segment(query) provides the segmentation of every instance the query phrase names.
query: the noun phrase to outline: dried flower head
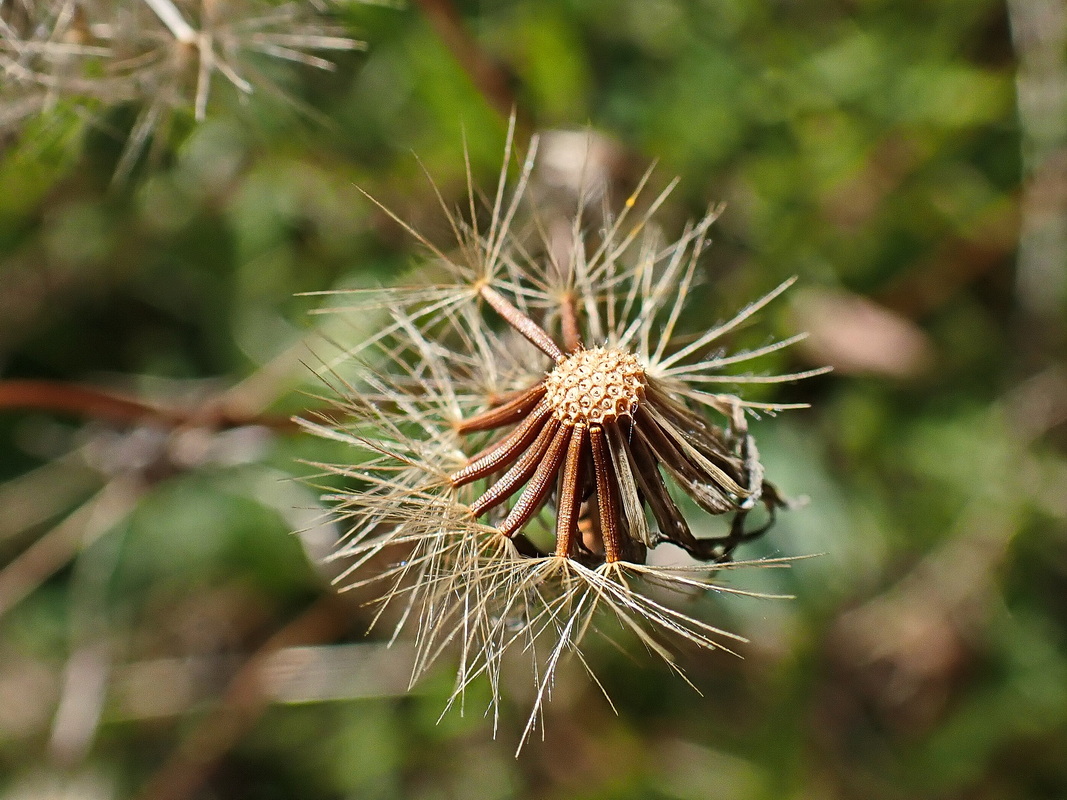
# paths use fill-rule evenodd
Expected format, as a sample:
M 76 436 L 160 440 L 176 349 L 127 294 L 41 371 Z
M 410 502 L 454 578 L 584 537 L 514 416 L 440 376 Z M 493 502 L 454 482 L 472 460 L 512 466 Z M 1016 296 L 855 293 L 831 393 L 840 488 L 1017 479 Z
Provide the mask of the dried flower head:
M 532 656 L 539 689 L 526 733 L 531 732 L 561 656 L 578 648 L 599 614 L 611 616 L 670 664 L 672 658 L 656 631 L 715 650 L 739 638 L 673 608 L 641 586 L 665 587 L 689 594 L 700 590 L 734 591 L 714 580 L 716 571 L 750 564 L 779 565 L 784 561 L 732 562 L 738 544 L 765 531 L 784 500 L 765 477 L 745 412 L 787 409 L 708 390 L 713 385 L 794 381 L 824 370 L 778 375 L 735 374 L 724 370 L 789 346 L 800 336 L 727 356 L 711 348 L 787 288 L 788 281 L 732 318 L 692 338 L 675 334 L 716 211 L 689 227 L 676 242 L 664 244 L 648 223 L 673 184 L 636 220 L 630 218 L 647 176 L 622 210 L 598 231 L 586 232 L 581 211 L 572 219 L 567 252 L 551 245 L 545 214 L 522 208 L 530 221 L 521 231 L 517 223 L 538 148 L 534 140 L 513 191 L 507 187 L 511 137 L 487 230 L 478 227 L 477 196 L 472 187 L 468 222 L 445 210 L 458 242 L 458 255 L 450 255 L 408 228 L 437 258 L 425 269 L 448 275 L 442 284 L 347 293 L 349 311 L 388 313 L 380 331 L 327 364 L 343 412 L 304 423 L 310 430 L 353 447 L 351 463 L 320 466 L 353 481 L 350 489 L 329 495 L 349 529 L 336 558 L 351 560 L 340 579 L 352 587 L 385 581 L 381 606 L 403 598 L 400 626 L 413 617 L 418 628 L 417 678 L 449 644 L 461 652 L 454 700 L 483 673 L 497 691 L 502 656 L 513 650 Z M 710 515 L 730 515 L 729 533 L 712 539 L 695 536 L 670 483 Z M 672 544 L 694 557 L 690 565 L 669 567 L 647 564 L 649 551 Z M 756 528 L 745 525 L 751 510 L 764 506 L 769 520 Z

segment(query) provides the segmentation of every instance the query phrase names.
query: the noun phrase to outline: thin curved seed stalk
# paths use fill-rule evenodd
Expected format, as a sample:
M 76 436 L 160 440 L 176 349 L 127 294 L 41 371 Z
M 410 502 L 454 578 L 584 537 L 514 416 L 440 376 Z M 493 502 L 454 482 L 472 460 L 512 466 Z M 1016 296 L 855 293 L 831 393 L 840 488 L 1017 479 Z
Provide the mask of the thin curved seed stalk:
M 518 184 L 513 194 L 512 201 L 500 225 L 491 227 L 489 237 L 489 250 L 486 264 L 492 269 L 500 260 L 503 244 L 506 239 L 505 233 L 509 231 L 520 201 L 523 196 L 532 171 L 539 138 L 535 136 L 530 139 L 529 151 L 525 160 Z M 513 137 L 515 121 L 514 114 L 509 122 L 509 139 Z M 506 167 L 501 173 L 501 183 L 500 192 L 503 193 L 503 182 L 506 176 Z M 499 203 L 494 211 L 494 224 L 498 218 Z M 503 195 L 498 193 L 498 204 Z
M 699 247 L 693 249 L 690 254 L 687 266 L 678 284 L 667 320 L 664 325 L 660 341 L 650 359 L 650 363 L 660 363 L 667 347 L 672 339 L 687 298 L 691 289 L 697 265 L 705 243 L 706 232 L 722 213 L 724 206 L 719 205 L 709 210 L 690 235 L 699 243 Z M 682 242 L 687 241 L 684 235 L 677 247 L 677 252 L 683 252 Z
M 191 45 L 197 41 L 197 33 L 188 23 L 174 4 L 169 0 L 143 0 L 147 6 L 151 9 L 170 31 L 178 42 Z

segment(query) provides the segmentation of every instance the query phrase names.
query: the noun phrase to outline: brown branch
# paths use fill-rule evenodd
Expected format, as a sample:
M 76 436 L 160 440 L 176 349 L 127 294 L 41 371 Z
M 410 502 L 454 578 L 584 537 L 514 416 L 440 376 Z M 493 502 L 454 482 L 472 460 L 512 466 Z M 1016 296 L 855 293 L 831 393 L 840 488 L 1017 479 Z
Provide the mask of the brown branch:
M 219 428 L 231 428 L 252 425 L 268 427 L 282 431 L 296 431 L 296 425 L 288 418 L 275 415 L 246 414 L 238 413 L 208 403 L 193 409 L 168 408 L 135 398 L 91 387 L 46 380 L 0 380 L 0 409 L 16 409 L 57 412 L 80 417 L 132 424 L 150 422 L 169 427 L 197 425 Z
M 514 113 L 518 116 L 519 128 L 525 131 L 530 130 L 529 121 L 519 108 L 516 95 L 513 88 L 515 78 L 505 66 L 487 54 L 466 28 L 460 15 L 451 0 L 415 0 L 438 36 L 446 46 L 490 106 L 506 119 Z

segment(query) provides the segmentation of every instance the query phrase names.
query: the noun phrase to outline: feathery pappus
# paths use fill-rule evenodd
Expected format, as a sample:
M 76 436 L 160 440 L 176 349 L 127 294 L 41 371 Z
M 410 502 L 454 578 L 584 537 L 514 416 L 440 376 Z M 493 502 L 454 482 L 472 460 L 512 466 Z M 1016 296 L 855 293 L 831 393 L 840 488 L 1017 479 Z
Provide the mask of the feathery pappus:
M 717 572 L 748 566 L 782 566 L 788 559 L 732 560 L 737 545 L 765 532 L 786 502 L 765 476 L 746 413 L 799 407 L 759 403 L 714 390 L 718 386 L 788 382 L 822 373 L 823 368 L 780 375 L 736 374 L 732 369 L 795 343 L 801 335 L 730 355 L 712 348 L 788 288 L 790 280 L 711 329 L 684 336 L 677 331 L 716 212 L 712 211 L 665 244 L 649 223 L 674 186 L 673 182 L 641 214 L 634 210 L 650 172 L 617 215 L 607 215 L 600 230 L 586 231 L 581 210 L 572 218 L 567 251 L 550 245 L 545 219 L 527 205 L 538 140 L 533 139 L 513 187 L 508 181 L 512 133 L 486 226 L 479 226 L 479 197 L 469 184 L 470 207 L 461 215 L 444 208 L 457 243 L 454 254 L 438 247 L 380 205 L 434 255 L 425 272 L 444 280 L 417 286 L 336 293 L 341 302 L 329 313 L 385 314 L 379 331 L 324 366 L 323 377 L 335 389 L 334 412 L 303 423 L 313 433 L 351 446 L 350 462 L 318 466 L 350 481 L 350 488 L 328 495 L 347 531 L 335 557 L 346 562 L 340 582 L 348 586 L 381 585 L 381 607 L 397 602 L 403 608 L 396 631 L 410 621 L 417 630 L 416 680 L 447 648 L 459 651 L 459 670 L 453 700 L 460 700 L 473 679 L 486 675 L 498 703 L 502 660 L 511 651 L 530 655 L 538 690 L 523 742 L 534 728 L 560 658 L 572 652 L 588 667 L 579 646 L 601 618 L 611 618 L 677 669 L 663 640 L 672 635 L 709 649 L 724 649 L 741 638 L 680 611 L 664 600 L 662 588 L 688 594 L 701 591 L 740 592 L 715 580 Z M 708 514 L 729 516 L 728 533 L 712 538 L 695 536 L 678 493 Z M 692 556 L 684 567 L 648 563 L 651 551 L 670 544 Z M 760 507 L 763 524 L 749 522 Z

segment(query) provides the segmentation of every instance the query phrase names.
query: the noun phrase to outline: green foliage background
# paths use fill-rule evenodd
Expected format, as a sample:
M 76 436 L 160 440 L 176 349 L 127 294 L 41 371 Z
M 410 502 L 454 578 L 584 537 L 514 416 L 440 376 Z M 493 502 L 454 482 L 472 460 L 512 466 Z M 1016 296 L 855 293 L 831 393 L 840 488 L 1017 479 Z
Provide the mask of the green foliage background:
M 678 655 L 700 696 L 638 650 L 597 647 L 591 655 L 618 714 L 578 669 L 562 672 L 539 739 L 513 758 L 531 688 L 516 674 L 496 737 L 476 698 L 437 721 L 450 687 L 448 665 L 405 696 L 405 650 L 383 651 L 359 598 L 342 606 L 291 530 L 314 521 L 315 495 L 288 479 L 308 472 L 296 460 L 341 457 L 321 442 L 252 430 L 179 444 L 201 455 L 177 458 L 174 432 L 93 422 L 27 409 L 0 415 L 0 545 L 6 563 L 0 635 L 0 797 L 137 797 L 146 795 L 227 798 L 1059 798 L 1067 796 L 1067 484 L 1063 297 L 1037 310 L 1016 290 L 1016 258 L 1024 214 L 1026 132 L 1017 113 L 1018 62 L 1007 7 L 997 0 L 591 0 L 460 2 L 461 18 L 480 47 L 510 70 L 518 108 L 540 129 L 592 129 L 616 143 L 621 189 L 658 158 L 657 185 L 682 176 L 661 223 L 672 232 L 713 202 L 726 201 L 690 326 L 706 327 L 796 273 L 800 287 L 761 318 L 760 335 L 811 327 L 822 345 L 783 356 L 781 368 L 834 363 L 841 337 L 866 344 L 860 362 L 772 395 L 814 406 L 753 424 L 770 475 L 787 493 L 811 498 L 743 556 L 822 554 L 786 570 L 738 577 L 742 585 L 796 595 L 792 602 L 709 598 L 698 613 L 750 637 L 739 658 L 683 651 Z M 415 4 L 408 8 L 346 7 L 343 18 L 369 50 L 341 57 L 332 75 L 296 70 L 276 76 L 301 107 L 264 95 L 243 104 L 220 86 L 203 124 L 179 116 L 125 186 L 110 181 L 136 108 L 60 105 L 8 135 L 0 152 L 0 367 L 4 376 L 95 383 L 178 404 L 233 393 L 252 408 L 286 415 L 307 406 L 318 297 L 298 293 L 401 281 L 419 248 L 361 194 L 362 188 L 443 244 L 448 232 L 413 150 L 453 203 L 464 197 L 464 140 L 479 184 L 493 187 L 507 122 L 488 104 Z M 352 676 L 341 699 L 244 706 L 225 692 L 251 653 L 305 613 L 314 617 L 292 644 L 330 645 Z M 7 603 L 19 558 L 85 509 L 101 515 L 100 490 L 113 492 L 120 510 L 60 566 Z M 69 744 L 57 733 L 62 702 L 98 696 L 100 717 Z M 865 298 L 881 313 L 857 331 L 840 322 Z M 178 670 L 136 685 L 138 665 L 165 663 Z M 913 365 L 890 334 L 901 329 L 923 356 Z M 148 702 L 170 692 L 189 701 L 167 709 Z M 198 687 L 182 695 L 175 674 Z

